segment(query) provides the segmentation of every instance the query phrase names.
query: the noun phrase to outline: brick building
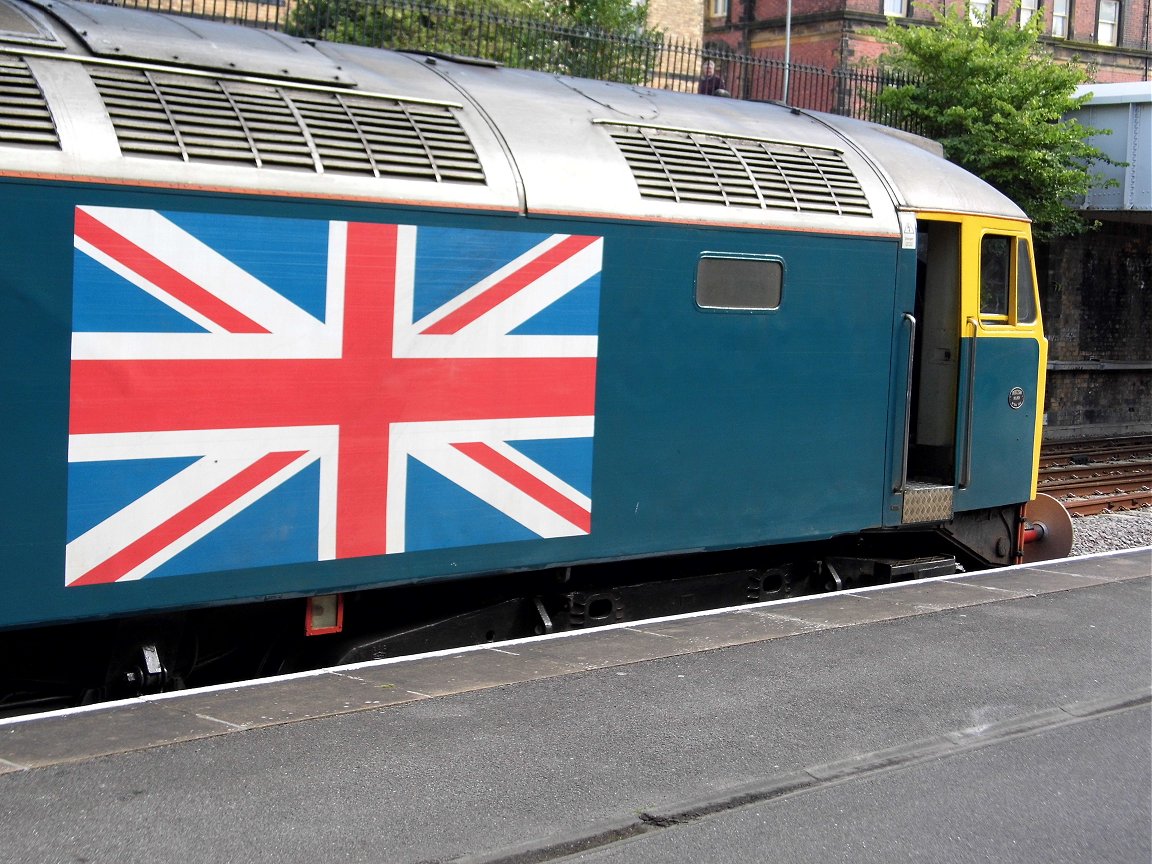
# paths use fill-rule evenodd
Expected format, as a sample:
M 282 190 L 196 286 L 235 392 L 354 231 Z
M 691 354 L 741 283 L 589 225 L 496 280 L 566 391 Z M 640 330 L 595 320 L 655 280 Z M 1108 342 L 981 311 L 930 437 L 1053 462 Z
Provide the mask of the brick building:
M 698 44 L 703 40 L 703 20 L 700 9 L 700 0 L 649 0 L 647 10 L 647 23 L 649 27 L 663 32 L 667 36 L 677 40 Z
M 1044 41 L 1059 59 L 1074 57 L 1098 67 L 1097 82 L 1152 81 L 1152 51 L 1150 47 L 1150 0 L 1022 0 L 1018 12 L 1025 20 L 1032 15 L 1044 16 Z M 941 0 L 920 3 L 915 0 L 792 0 L 791 61 L 831 69 L 848 69 L 864 58 L 877 56 L 884 48 L 863 31 L 884 25 L 890 16 L 911 22 L 930 21 Z M 709 44 L 726 46 L 737 53 L 784 59 L 787 0 L 705 0 L 704 38 Z M 1009 0 L 971 0 L 970 6 L 990 13 L 1009 6 Z

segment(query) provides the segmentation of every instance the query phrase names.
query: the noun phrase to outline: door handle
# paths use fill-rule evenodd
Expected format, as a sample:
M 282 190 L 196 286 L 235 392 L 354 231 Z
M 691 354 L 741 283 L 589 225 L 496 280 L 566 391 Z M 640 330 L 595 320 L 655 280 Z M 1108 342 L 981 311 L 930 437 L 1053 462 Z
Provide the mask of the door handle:
M 901 461 L 899 479 L 894 489 L 895 492 L 903 492 L 907 485 L 907 478 L 909 455 L 911 412 L 913 389 L 914 355 L 917 324 L 916 317 L 906 311 L 903 315 L 903 323 L 907 324 L 909 329 L 907 367 L 907 377 L 904 410 L 903 444 L 901 454 Z
M 974 420 L 975 381 L 979 322 L 975 317 L 969 317 L 966 323 L 971 325 L 973 329 L 972 339 L 968 357 L 968 363 L 966 411 L 964 430 L 964 438 L 963 461 L 959 484 L 961 488 L 968 488 L 971 482 L 972 462 L 972 444 Z

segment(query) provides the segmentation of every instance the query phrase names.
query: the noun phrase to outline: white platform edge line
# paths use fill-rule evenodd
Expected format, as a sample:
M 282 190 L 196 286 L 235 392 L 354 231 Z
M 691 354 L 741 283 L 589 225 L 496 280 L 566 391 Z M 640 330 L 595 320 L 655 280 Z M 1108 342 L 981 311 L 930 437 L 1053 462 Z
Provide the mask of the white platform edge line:
M 189 696 L 236 690 L 370 668 L 376 668 L 418 660 L 453 656 L 532 643 L 538 643 L 615 630 L 639 629 L 646 625 L 694 619 L 710 616 L 751 611 L 803 602 L 827 594 L 803 596 L 652 618 L 542 635 L 382 659 L 245 681 L 170 692 L 69 708 L 20 717 L 0 718 L 0 727 L 120 708 L 171 701 Z M 1045 561 L 916 580 L 911 583 L 893 583 L 850 590 L 837 593 L 857 595 L 897 589 L 904 585 L 963 580 L 964 577 L 1014 571 L 1043 569 Z M 1152 546 L 1096 553 L 1057 560 L 1064 561 L 1083 561 L 1145 552 L 1152 553 Z

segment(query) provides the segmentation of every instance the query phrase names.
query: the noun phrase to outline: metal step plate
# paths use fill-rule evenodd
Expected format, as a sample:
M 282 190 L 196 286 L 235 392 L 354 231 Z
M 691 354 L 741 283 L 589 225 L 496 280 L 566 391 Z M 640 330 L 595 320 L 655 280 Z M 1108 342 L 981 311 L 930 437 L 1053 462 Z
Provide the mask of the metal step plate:
M 948 521 L 953 517 L 953 503 L 954 487 L 950 485 L 937 485 L 909 480 L 906 486 L 903 497 L 902 524 L 911 524 Z

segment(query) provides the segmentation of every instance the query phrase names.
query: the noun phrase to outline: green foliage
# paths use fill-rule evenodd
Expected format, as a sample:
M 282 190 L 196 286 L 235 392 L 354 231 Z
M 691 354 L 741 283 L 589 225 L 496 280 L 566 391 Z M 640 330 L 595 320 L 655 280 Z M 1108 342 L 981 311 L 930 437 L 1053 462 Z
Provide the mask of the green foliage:
M 477 14 L 476 4 L 465 1 L 457 5 L 463 15 L 453 16 L 454 9 L 442 6 L 374 2 L 370 0 L 301 0 L 293 6 L 286 29 L 290 34 L 338 42 L 365 45 L 395 47 L 464 54 L 481 39 L 485 19 L 508 13 L 521 4 L 516 0 L 490 0 L 485 5 L 486 15 Z
M 553 28 L 548 41 L 550 53 L 537 50 L 536 59 L 528 68 L 584 77 L 640 84 L 647 80 L 660 50 L 663 35 L 647 27 L 647 0 L 634 4 L 629 0 L 525 0 L 522 14 L 529 20 L 547 21 Z
M 949 159 L 991 183 L 1018 203 L 1033 220 L 1036 235 L 1043 238 L 1080 233 L 1088 227 L 1068 202 L 1086 193 L 1099 178 L 1092 171 L 1093 164 L 1113 161 L 1084 140 L 1099 131 L 1062 118 L 1085 102 L 1088 96 L 1073 98 L 1074 88 L 1091 80 L 1091 71 L 1081 66 L 1056 62 L 1039 44 L 1043 16 L 1035 15 L 1025 26 L 1019 26 L 1015 9 L 997 17 L 980 17 L 975 24 L 963 8 L 936 14 L 936 26 L 900 26 L 891 21 L 886 29 L 872 32 L 893 47 L 879 61 L 882 69 L 911 76 L 917 83 L 885 88 L 877 97 L 877 106 L 905 119 L 909 127 L 941 142 Z
M 579 76 L 634 82 L 644 81 L 659 47 L 660 35 L 645 28 L 646 4 L 634 5 L 628 0 L 449 0 L 443 2 L 412 0 L 300 0 L 293 8 L 286 30 L 294 35 L 363 45 L 479 57 L 511 66 Z

